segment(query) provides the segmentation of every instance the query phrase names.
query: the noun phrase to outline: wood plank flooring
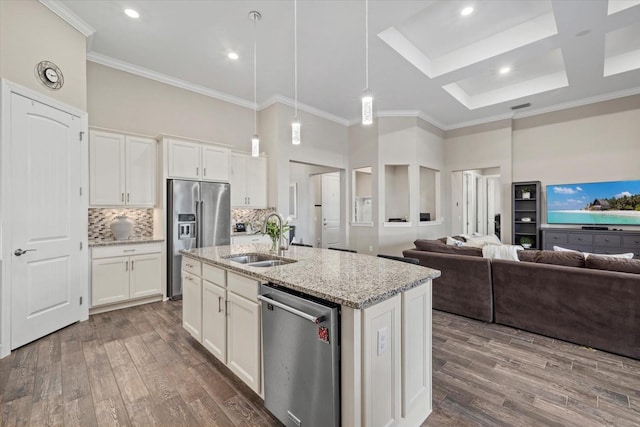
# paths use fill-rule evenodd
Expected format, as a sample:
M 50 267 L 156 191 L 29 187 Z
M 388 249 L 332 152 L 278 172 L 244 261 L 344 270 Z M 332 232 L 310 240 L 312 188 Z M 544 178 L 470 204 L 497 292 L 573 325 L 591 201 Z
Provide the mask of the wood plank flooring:
M 75 324 L 19 349 L 0 362 L 1 425 L 138 426 L 281 426 L 265 408 L 260 398 L 236 378 L 181 327 L 181 302 L 167 301 L 96 315 L 85 322 Z M 433 387 L 434 411 L 423 426 L 640 426 L 640 361 L 593 350 L 510 328 L 433 311 Z

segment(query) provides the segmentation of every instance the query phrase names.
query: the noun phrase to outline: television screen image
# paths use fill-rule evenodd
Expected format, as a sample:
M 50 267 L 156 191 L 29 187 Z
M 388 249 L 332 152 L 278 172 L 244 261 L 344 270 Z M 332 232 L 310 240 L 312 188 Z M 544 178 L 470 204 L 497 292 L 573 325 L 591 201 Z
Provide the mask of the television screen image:
M 547 223 L 552 224 L 616 225 L 635 225 L 640 226 L 640 180 L 590 183 L 581 183 L 558 185 L 547 185 Z

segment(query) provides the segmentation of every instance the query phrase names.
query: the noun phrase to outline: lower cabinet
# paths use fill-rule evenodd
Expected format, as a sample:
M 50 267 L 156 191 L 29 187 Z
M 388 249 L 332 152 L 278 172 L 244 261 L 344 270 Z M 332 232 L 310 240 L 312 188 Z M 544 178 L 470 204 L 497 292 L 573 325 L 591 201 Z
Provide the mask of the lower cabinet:
M 224 363 L 241 379 L 258 394 L 262 393 L 261 374 L 261 309 L 257 299 L 260 282 L 254 279 L 187 258 L 183 258 L 183 327 L 220 361 Z
M 148 244 L 99 247 L 92 249 L 92 259 L 91 306 L 94 307 L 117 303 L 154 296 L 162 297 L 161 275 L 162 267 L 161 244 Z

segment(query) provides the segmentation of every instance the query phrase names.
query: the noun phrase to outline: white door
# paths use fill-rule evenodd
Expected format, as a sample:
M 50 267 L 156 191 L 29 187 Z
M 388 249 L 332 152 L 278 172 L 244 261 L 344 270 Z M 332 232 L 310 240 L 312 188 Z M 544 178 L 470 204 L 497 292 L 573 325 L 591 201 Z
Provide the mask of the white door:
M 125 156 L 125 139 L 124 135 L 98 131 L 90 131 L 89 151 L 90 159 L 90 206 L 113 206 L 124 205 L 126 197 L 125 192 L 125 170 L 124 166 Z
M 87 214 L 83 207 L 81 195 L 81 165 L 80 118 L 13 93 L 11 99 L 11 135 L 10 139 L 12 179 L 10 210 L 12 221 L 10 235 L 13 254 L 10 262 L 11 276 L 11 349 L 16 348 L 79 320 L 81 316 L 80 303 L 83 287 L 87 286 L 80 263 L 87 263 L 86 252 L 81 250 L 80 244 L 86 231 L 84 219 Z
M 136 255 L 130 257 L 130 275 L 129 298 L 137 298 L 162 294 L 161 283 L 161 256 L 158 252 L 153 254 Z
M 229 150 L 224 148 L 204 145 L 202 147 L 202 181 L 228 182 L 230 173 L 230 154 Z
M 340 205 L 340 175 L 337 173 L 322 174 L 322 247 L 325 248 L 332 246 L 339 246 L 341 242 Z
M 231 202 L 231 207 L 245 207 L 248 205 L 247 192 L 246 156 L 238 154 L 231 154 L 230 171 L 230 180 Z
M 132 206 L 141 206 L 154 207 L 156 200 L 156 166 L 157 162 L 156 149 L 157 143 L 154 139 L 126 136 L 126 204 Z
M 200 144 L 185 141 L 169 140 L 168 145 L 168 174 L 170 178 L 200 179 L 201 174 L 200 167 L 200 155 L 201 149 Z
M 226 290 L 206 280 L 203 280 L 203 293 L 202 302 L 203 310 L 202 315 L 203 319 L 202 330 L 202 343 L 212 354 L 222 362 L 226 364 L 226 342 L 227 338 L 226 333 Z
M 228 320 L 227 345 L 228 367 L 239 377 L 256 392 L 260 393 L 260 305 L 254 302 L 237 295 L 232 292 L 228 292 Z
M 247 191 L 248 205 L 254 208 L 267 208 L 267 163 L 265 158 L 260 157 L 256 158 L 252 157 L 247 157 L 246 160 Z
M 193 337 L 199 341 L 201 341 L 202 320 L 202 281 L 200 278 L 185 272 L 182 275 L 183 297 L 183 326 Z
M 129 267 L 129 257 L 115 257 L 111 258 L 97 259 L 92 261 L 92 299 L 91 303 L 92 307 L 123 301 L 129 299 L 129 284 L 130 280 Z

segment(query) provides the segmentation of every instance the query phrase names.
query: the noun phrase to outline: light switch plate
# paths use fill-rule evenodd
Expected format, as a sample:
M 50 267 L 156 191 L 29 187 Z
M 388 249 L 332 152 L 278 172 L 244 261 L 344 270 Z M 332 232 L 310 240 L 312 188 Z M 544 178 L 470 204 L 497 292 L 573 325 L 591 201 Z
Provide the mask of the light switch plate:
M 387 346 L 387 336 L 388 338 L 387 327 L 380 329 L 377 332 L 377 355 L 380 356 L 385 353 Z

